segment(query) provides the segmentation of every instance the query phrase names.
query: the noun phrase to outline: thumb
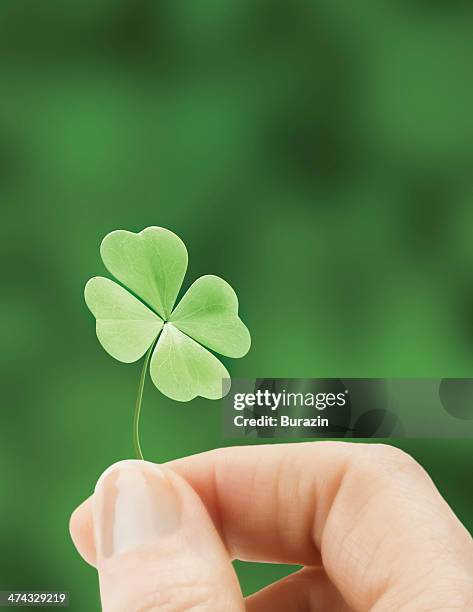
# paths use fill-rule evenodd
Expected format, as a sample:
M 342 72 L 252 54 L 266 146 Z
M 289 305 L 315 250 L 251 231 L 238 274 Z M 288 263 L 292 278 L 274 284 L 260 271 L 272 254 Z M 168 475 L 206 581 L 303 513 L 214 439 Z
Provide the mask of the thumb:
M 125 461 L 112 465 L 100 478 L 95 489 L 93 505 L 94 532 L 97 554 L 96 564 L 99 576 L 103 612 L 180 611 L 197 608 L 203 612 L 208 611 L 234 612 L 244 610 L 244 603 L 236 576 L 228 554 L 201 500 L 187 482 L 171 470 L 143 461 Z

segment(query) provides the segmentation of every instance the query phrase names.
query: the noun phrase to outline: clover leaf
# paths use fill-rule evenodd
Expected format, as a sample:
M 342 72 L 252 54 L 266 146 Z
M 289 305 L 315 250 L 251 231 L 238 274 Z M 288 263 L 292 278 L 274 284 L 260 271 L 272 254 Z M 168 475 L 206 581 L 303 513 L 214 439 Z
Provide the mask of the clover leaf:
M 135 412 L 134 439 L 137 456 L 142 459 L 138 428 L 143 389 L 148 365 L 152 381 L 163 394 L 178 401 L 189 401 L 198 396 L 216 400 L 224 395 L 223 380 L 230 378 L 226 368 L 208 349 L 229 357 L 240 358 L 248 352 L 251 341 L 249 331 L 238 316 L 238 299 L 232 287 L 220 277 L 212 275 L 202 276 L 192 284 L 175 308 L 175 303 L 183 282 L 188 262 L 187 250 L 181 239 L 171 231 L 160 227 L 149 227 L 138 233 L 122 230 L 113 231 L 103 239 L 100 250 L 102 259 L 106 267 L 119 283 L 104 277 L 94 277 L 87 282 L 85 289 L 85 302 L 96 319 L 96 334 L 103 348 L 114 358 L 125 363 L 135 362 L 146 354 L 141 375 Z

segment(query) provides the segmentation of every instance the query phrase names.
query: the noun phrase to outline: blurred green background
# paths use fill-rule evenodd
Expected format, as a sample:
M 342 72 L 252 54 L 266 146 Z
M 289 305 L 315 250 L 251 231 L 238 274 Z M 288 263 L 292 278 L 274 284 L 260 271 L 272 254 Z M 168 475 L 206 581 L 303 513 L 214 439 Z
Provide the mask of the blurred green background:
M 185 288 L 202 273 L 220 274 L 234 286 L 240 298 L 242 317 L 252 331 L 253 345 L 248 357 L 227 364 L 235 377 L 473 376 L 473 83 L 471 78 L 473 3 L 460 0 L 291 0 L 82 0 L 78 2 L 3 0 L 0 6 L 0 200 L 2 207 L 2 408 L 0 414 L 0 589 L 69 589 L 74 611 L 99 610 L 95 571 L 80 560 L 68 537 L 70 511 L 91 491 L 100 472 L 113 461 L 132 456 L 132 412 L 141 364 L 123 365 L 110 358 L 96 342 L 93 319 L 83 302 L 83 287 L 88 277 L 105 272 L 98 253 L 101 238 L 112 229 L 140 230 L 149 225 L 162 225 L 180 234 L 189 249 L 190 263 Z M 162 461 L 231 443 L 220 436 L 220 403 L 201 400 L 182 405 L 163 397 L 148 383 L 143 404 L 142 443 L 147 459 Z M 424 465 L 466 526 L 473 530 L 471 482 L 472 440 L 405 440 L 399 443 Z M 246 594 L 287 571 L 286 567 L 237 565 Z

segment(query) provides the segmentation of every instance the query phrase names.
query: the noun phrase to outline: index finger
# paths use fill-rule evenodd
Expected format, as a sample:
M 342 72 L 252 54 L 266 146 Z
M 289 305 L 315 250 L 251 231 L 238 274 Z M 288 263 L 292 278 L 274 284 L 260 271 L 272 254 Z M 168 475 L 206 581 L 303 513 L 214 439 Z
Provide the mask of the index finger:
M 455 568 L 455 581 L 472 580 L 468 572 L 473 560 L 471 538 L 440 495 L 424 470 L 408 455 L 390 446 L 327 442 L 250 446 L 221 449 L 171 462 L 168 466 L 183 476 L 200 495 L 231 554 L 238 559 L 310 565 L 323 561 L 326 572 L 354 608 L 370 606 L 381 591 L 394 584 L 397 589 L 404 580 L 412 584 L 427 564 L 434 569 Z

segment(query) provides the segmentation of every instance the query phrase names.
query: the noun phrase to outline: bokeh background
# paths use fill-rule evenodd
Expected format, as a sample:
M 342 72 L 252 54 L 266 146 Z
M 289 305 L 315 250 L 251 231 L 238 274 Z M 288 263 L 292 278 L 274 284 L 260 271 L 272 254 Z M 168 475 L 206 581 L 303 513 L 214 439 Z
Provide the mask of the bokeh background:
M 1 405 L 0 420 L 0 589 L 69 589 L 74 611 L 99 610 L 95 571 L 80 560 L 68 537 L 69 512 L 91 491 L 100 472 L 113 461 L 132 456 L 131 422 L 140 364 L 120 365 L 102 350 L 95 337 L 94 322 L 83 301 L 83 287 L 89 276 L 106 273 L 98 253 L 101 238 L 112 229 L 140 230 L 149 225 L 162 225 L 180 234 L 189 249 L 190 263 L 185 288 L 201 274 L 214 273 L 225 277 L 239 292 L 242 316 L 252 332 L 254 346 L 247 357 L 228 364 L 235 377 L 468 377 L 473 375 L 473 80 L 473 4 L 465 0 L 224 0 L 82 0 L 78 2 L 3 0 L 0 5 L 0 197 L 2 209 Z M 221 438 L 219 403 L 201 400 L 182 405 L 167 399 L 148 383 L 143 404 L 142 443 L 147 459 L 162 461 L 232 443 Z M 428 470 L 467 528 L 473 529 L 471 478 L 473 442 L 469 440 L 399 440 Z M 290 568 L 239 563 L 238 568 L 245 594 L 284 574 Z

